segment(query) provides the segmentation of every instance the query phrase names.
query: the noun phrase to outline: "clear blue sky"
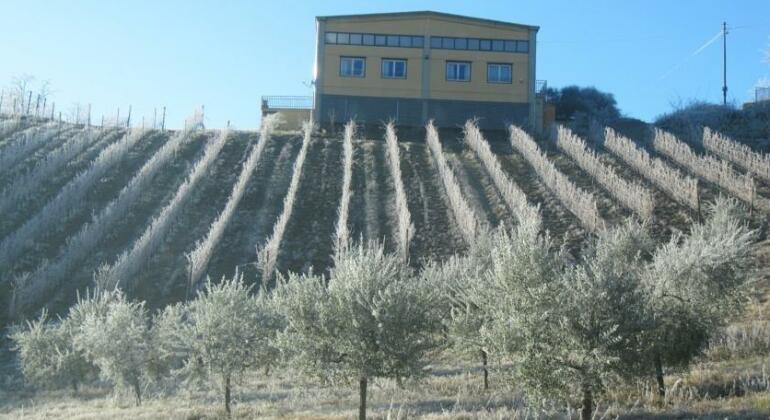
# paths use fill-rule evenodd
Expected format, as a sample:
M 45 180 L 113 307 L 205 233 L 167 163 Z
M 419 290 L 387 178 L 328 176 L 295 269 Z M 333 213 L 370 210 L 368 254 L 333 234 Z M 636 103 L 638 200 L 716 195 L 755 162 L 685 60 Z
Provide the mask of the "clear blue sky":
M 230 119 L 239 129 L 257 126 L 261 94 L 309 95 L 314 47 L 314 15 L 430 10 L 539 25 L 537 77 L 556 87 L 572 84 L 591 85 L 614 94 L 624 114 L 647 120 L 671 109 L 671 105 L 695 99 L 721 101 L 721 40 L 690 56 L 717 33 L 723 20 L 735 28 L 728 36 L 728 73 L 729 99 L 740 104 L 750 97 L 750 90 L 760 80 L 770 78 L 770 63 L 764 57 L 770 43 L 770 1 L 675 1 L 671 0 L 623 1 L 427 1 L 421 2 L 393 1 L 208 1 L 2 0 L 0 34 L 0 85 L 7 86 L 13 76 L 26 73 L 51 82 L 58 107 L 91 102 L 96 121 L 101 114 L 113 114 L 118 106 L 123 113 L 131 103 L 135 116 L 152 118 L 153 107 L 167 105 L 169 126 L 178 126 L 195 107 L 205 103 L 207 126 L 223 126 Z

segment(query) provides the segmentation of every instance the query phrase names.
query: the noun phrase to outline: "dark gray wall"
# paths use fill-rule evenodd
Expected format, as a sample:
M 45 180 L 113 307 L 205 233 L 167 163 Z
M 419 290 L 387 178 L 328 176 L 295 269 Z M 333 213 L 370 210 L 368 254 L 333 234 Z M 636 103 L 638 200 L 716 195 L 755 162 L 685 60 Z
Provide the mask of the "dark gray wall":
M 530 104 L 427 99 L 366 97 L 323 94 L 320 98 L 320 108 L 323 114 L 319 116 L 322 125 L 328 125 L 331 121 L 331 115 L 334 114 L 334 123 L 343 123 L 354 118 L 359 124 L 379 124 L 394 119 L 397 125 L 406 126 L 421 126 L 428 122 L 423 119 L 423 106 L 427 107 L 427 119 L 433 119 L 438 127 L 461 127 L 468 119 L 477 118 L 481 129 L 506 129 L 510 123 L 524 126 L 529 124 Z

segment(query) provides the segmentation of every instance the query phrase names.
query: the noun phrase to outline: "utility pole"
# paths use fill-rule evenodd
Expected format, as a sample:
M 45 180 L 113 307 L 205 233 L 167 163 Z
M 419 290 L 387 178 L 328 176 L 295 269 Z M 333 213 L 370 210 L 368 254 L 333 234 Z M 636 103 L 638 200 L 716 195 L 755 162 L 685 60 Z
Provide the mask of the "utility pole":
M 727 105 L 727 90 L 728 92 L 726 74 L 727 69 L 726 58 L 727 60 L 726 51 L 726 44 L 727 26 L 726 22 L 723 22 L 723 85 L 722 89 L 723 95 L 723 105 Z

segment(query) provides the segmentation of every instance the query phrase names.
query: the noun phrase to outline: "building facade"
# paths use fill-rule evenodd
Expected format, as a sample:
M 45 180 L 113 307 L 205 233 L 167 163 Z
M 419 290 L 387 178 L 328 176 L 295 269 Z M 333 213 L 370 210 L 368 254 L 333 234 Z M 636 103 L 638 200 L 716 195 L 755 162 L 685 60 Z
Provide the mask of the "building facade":
M 501 129 L 512 123 L 523 125 L 537 125 L 538 112 L 535 88 L 536 36 L 539 27 L 425 11 L 397 13 L 317 17 L 317 47 L 314 73 L 314 119 L 322 124 L 341 123 L 353 118 L 364 124 L 376 124 L 393 119 L 398 125 L 419 126 L 432 119 L 440 126 L 453 127 L 460 125 L 470 118 L 478 118 L 481 128 Z

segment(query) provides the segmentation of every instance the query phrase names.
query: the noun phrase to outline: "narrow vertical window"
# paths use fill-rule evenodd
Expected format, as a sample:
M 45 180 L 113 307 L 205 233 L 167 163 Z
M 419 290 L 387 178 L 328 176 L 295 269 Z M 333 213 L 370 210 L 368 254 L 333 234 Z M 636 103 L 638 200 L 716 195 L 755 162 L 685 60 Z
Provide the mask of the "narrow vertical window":
M 340 57 L 340 77 L 357 77 L 361 78 L 365 77 L 365 58 L 361 57 Z

